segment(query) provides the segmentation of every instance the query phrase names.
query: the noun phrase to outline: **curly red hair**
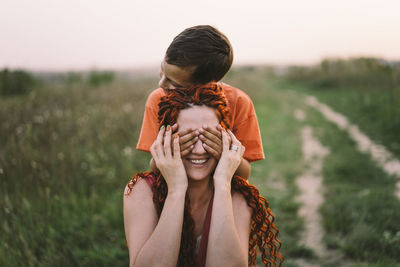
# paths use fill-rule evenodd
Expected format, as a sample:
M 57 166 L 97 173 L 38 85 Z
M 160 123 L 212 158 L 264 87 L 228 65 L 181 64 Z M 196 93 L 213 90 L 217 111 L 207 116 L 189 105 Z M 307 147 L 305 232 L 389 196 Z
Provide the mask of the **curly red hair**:
M 193 105 L 205 105 L 214 109 L 216 112 L 221 124 L 225 128 L 230 128 L 229 115 L 229 110 L 226 98 L 222 91 L 222 89 L 217 83 L 211 83 L 205 85 L 195 86 L 184 90 L 176 89 L 169 91 L 167 95 L 161 98 L 159 105 L 158 120 L 160 125 L 171 125 L 175 124 L 180 110 L 186 109 Z
M 257 253 L 260 252 L 261 259 L 265 266 L 281 266 L 283 258 L 280 252 L 281 243 L 278 238 L 278 230 L 274 223 L 274 216 L 270 210 L 268 201 L 260 195 L 258 189 L 254 186 L 249 184 L 247 180 L 235 175 L 232 179 L 232 190 L 236 191 L 242 194 L 246 200 L 248 206 L 252 209 L 251 228 L 249 239 L 249 255 L 248 259 L 249 266 L 256 266 Z M 204 105 L 215 109 L 223 127 L 230 128 L 230 124 L 228 120 L 229 111 L 226 99 L 219 85 L 215 83 L 197 86 L 184 90 L 173 90 L 160 100 L 158 117 L 160 125 L 173 125 L 176 121 L 180 110 L 188 108 L 193 105 Z M 194 235 L 194 221 L 191 216 L 189 210 L 190 204 L 188 196 L 186 194 L 181 244 L 178 262 L 178 266 L 198 266 L 195 254 L 196 239 Z M 153 200 L 158 214 L 160 217 L 168 191 L 166 182 L 160 173 L 148 172 L 135 174 L 128 184 L 128 194 L 132 191 L 134 184 L 141 178 L 145 179 L 154 176 L 155 182 L 152 187 L 153 195 Z

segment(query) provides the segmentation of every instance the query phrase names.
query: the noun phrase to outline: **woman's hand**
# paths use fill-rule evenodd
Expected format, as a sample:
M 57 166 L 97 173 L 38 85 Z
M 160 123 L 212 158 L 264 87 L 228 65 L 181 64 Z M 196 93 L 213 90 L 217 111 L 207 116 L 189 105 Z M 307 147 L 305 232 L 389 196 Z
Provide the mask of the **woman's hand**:
M 222 136 L 221 132 L 223 129 L 221 125 L 217 125 L 215 128 L 204 125 L 203 127 L 199 129 L 199 133 L 200 133 L 199 137 L 202 142 L 203 142 L 205 150 L 215 158 L 219 160 L 221 156 L 223 148 L 222 140 Z M 231 139 L 230 135 L 228 135 L 228 140 L 230 146 L 231 143 Z
M 243 154 L 244 154 L 245 148 L 237 139 L 229 129 L 228 132 L 225 129 L 221 130 L 222 140 L 222 151 L 221 156 L 214 173 L 214 184 L 217 188 L 217 186 L 226 186 L 230 187 L 231 180 L 234 174 L 241 162 Z M 229 139 L 231 139 L 231 146 L 229 140 Z
M 169 193 L 177 191 L 182 190 L 186 191 L 188 183 L 186 172 L 180 154 L 179 135 L 175 135 L 175 136 L 171 142 L 172 130 L 169 124 L 166 129 L 163 125 L 158 134 L 157 138 L 151 147 L 150 151 L 157 167 L 163 176 L 167 184 Z

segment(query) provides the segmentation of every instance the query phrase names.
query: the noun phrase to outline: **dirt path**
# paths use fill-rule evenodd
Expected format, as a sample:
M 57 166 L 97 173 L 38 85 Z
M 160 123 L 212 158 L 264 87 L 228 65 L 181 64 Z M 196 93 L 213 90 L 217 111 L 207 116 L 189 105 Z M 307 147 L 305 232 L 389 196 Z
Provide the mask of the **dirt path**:
M 300 192 L 300 193 L 296 200 L 302 204 L 298 212 L 300 216 L 304 219 L 304 230 L 301 237 L 301 243 L 305 246 L 313 250 L 316 256 L 321 259 L 326 257 L 327 255 L 326 249 L 322 241 L 324 234 L 324 230 L 321 223 L 321 217 L 318 210 L 320 206 L 324 201 L 322 193 L 323 189 L 322 184 L 322 170 L 324 158 L 329 154 L 329 150 L 326 148 L 314 137 L 312 129 L 310 126 L 304 126 L 301 131 L 302 149 L 305 165 L 305 172 L 295 180 Z M 296 110 L 294 113 L 294 117 L 300 121 L 304 121 L 306 116 L 303 110 Z M 302 266 L 319 266 L 318 264 L 306 261 L 305 259 L 301 259 L 296 262 Z
M 371 157 L 377 164 L 380 167 L 387 173 L 390 175 L 394 175 L 398 178 L 400 178 L 400 161 L 390 152 L 383 146 L 375 143 L 366 135 L 362 132 L 359 129 L 356 125 L 351 124 L 345 116 L 334 111 L 328 106 L 324 104 L 319 102 L 315 97 L 307 96 L 306 103 L 311 106 L 318 110 L 326 119 L 332 122 L 336 125 L 343 130 L 348 132 L 349 136 L 355 141 L 358 147 L 359 151 L 369 154 Z M 400 200 L 400 180 L 396 184 L 395 194 Z
M 301 132 L 303 156 L 307 167 L 301 176 L 297 178 L 297 185 L 300 190 L 300 194 L 297 199 L 302 204 L 298 214 L 304 218 L 305 228 L 302 238 L 302 243 L 313 250 L 318 257 L 324 257 L 326 253 L 322 240 L 324 233 L 321 223 L 321 217 L 318 210 L 324 199 L 322 195 L 322 173 L 323 159 L 329 152 L 329 150 L 321 145 L 317 139 L 313 135 L 312 128 L 306 125 Z

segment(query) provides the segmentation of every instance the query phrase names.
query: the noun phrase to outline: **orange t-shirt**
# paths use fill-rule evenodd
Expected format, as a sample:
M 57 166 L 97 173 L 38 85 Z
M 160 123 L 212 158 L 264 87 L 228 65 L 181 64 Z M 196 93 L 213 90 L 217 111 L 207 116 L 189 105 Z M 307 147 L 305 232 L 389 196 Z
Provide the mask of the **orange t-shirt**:
M 223 83 L 219 83 L 228 101 L 228 105 L 230 109 L 230 120 L 233 133 L 236 137 L 246 148 L 243 157 L 250 162 L 264 159 L 264 155 L 258 122 L 253 104 L 249 96 L 239 89 Z M 146 101 L 145 110 L 140 136 L 136 148 L 143 151 L 149 152 L 150 148 L 157 136 L 159 130 L 158 117 L 158 106 L 161 97 L 165 95 L 163 88 L 158 88 L 151 93 Z

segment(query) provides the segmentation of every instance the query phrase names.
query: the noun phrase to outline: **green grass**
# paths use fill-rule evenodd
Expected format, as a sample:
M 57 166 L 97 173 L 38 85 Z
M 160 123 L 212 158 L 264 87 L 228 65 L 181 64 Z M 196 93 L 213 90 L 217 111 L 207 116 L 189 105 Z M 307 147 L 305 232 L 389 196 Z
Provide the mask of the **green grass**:
M 307 258 L 324 266 L 397 266 L 400 261 L 400 225 L 400 202 L 394 195 L 395 183 L 397 179 L 386 174 L 366 155 L 358 152 L 357 147 L 347 134 L 325 120 L 317 111 L 304 105 L 303 92 L 311 94 L 315 91 L 288 83 L 254 69 L 243 70 L 232 82 L 246 89 L 245 85 L 254 87 L 247 91 L 254 101 L 258 116 L 265 150 L 267 157 L 265 161 L 258 162 L 253 165 L 252 178 L 264 194 L 269 198 L 282 234 L 283 250 L 290 266 L 296 265 L 295 258 Z M 293 181 L 302 171 L 299 130 L 303 125 L 311 125 L 317 138 L 332 151 L 324 161 L 323 177 L 325 201 L 320 210 L 326 234 L 323 241 L 328 248 L 344 256 L 317 260 L 310 251 L 298 244 L 299 234 L 302 229 L 302 220 L 296 216 L 298 206 L 293 197 L 298 193 Z M 293 120 L 293 111 L 299 107 L 307 113 L 307 120 L 302 123 Z M 331 89 L 331 99 L 346 99 L 344 91 Z M 387 95 L 377 99 L 373 105 L 380 106 L 380 110 L 384 109 L 382 99 L 388 99 Z M 353 112 L 353 117 L 360 117 L 360 111 L 353 107 L 347 107 Z M 284 181 L 283 186 L 273 187 L 276 177 Z M 385 143 L 384 137 L 380 135 L 380 142 Z M 351 100 L 342 103 L 351 104 Z M 314 96 L 321 97 L 318 92 Z
M 125 243 L 122 212 L 122 190 L 132 174 L 148 169 L 149 154 L 135 150 L 143 113 L 145 97 L 157 84 L 157 76 L 153 78 L 139 78 L 127 81 L 119 78 L 107 86 L 93 87 L 76 83 L 56 83 L 34 90 L 25 96 L 0 98 L 0 211 L 0 266 L 127 266 L 128 252 Z M 302 92 L 313 94 L 357 123 L 356 119 L 362 117 L 366 126 L 359 126 L 369 135 L 383 144 L 394 143 L 379 121 L 370 127 L 371 117 L 387 121 L 384 104 L 389 97 L 368 96 L 378 113 L 373 115 L 354 104 L 360 97 L 355 92 L 331 89 L 327 92 L 319 92 L 276 79 L 267 68 L 233 69 L 223 81 L 243 89 L 253 100 L 259 121 L 266 159 L 252 164 L 251 183 L 255 184 L 269 201 L 279 227 L 285 266 L 302 266 L 295 263 L 297 258 L 308 259 L 326 266 L 397 266 L 400 260 L 400 204 L 393 194 L 395 179 L 385 174 L 365 155 L 358 152 L 354 143 L 347 135 L 304 104 Z M 345 256 L 334 261 L 318 261 L 313 252 L 299 244 L 303 221 L 296 215 L 299 205 L 295 200 L 298 190 L 294 181 L 304 170 L 301 150 L 300 129 L 306 124 L 311 125 L 317 138 L 332 151 L 325 160 L 323 170 L 326 201 L 321 208 L 326 235 L 323 242 Z M 299 107 L 307 112 L 307 121 L 301 122 L 294 119 L 293 112 Z M 374 135 L 366 130 L 367 126 L 378 133 Z M 396 146 L 390 146 L 392 151 L 396 152 Z
M 128 262 L 128 256 L 125 244 L 122 216 L 122 191 L 130 176 L 139 170 L 146 170 L 149 157 L 142 152 L 137 152 L 135 148 L 144 107 L 144 101 L 151 84 L 155 83 L 156 79 L 130 82 L 124 81 L 116 82 L 106 87 L 93 88 L 79 85 L 71 87 L 60 84 L 34 91 L 25 96 L 1 99 L 0 112 L 1 129 L 0 144 L 0 180 L 1 184 L 0 203 L 1 230 L 0 266 L 125 266 Z
M 400 86 L 392 89 L 384 89 L 376 87 L 349 86 L 345 86 L 330 88 L 315 88 L 299 83 L 290 83 L 285 80 L 281 80 L 279 84 L 283 88 L 288 88 L 316 96 L 321 101 L 331 106 L 334 110 L 347 116 L 351 122 L 358 125 L 362 131 L 372 138 L 376 142 L 382 144 L 400 159 Z
M 326 234 L 324 241 L 329 249 L 340 251 L 344 256 L 341 262 L 333 262 L 333 267 L 345 263 L 351 266 L 398 266 L 400 259 L 400 201 L 394 196 L 395 184 L 398 179 L 385 173 L 371 160 L 370 156 L 359 152 L 355 143 L 349 138 L 348 134 L 323 118 L 321 114 L 308 106 L 306 123 L 312 126 L 317 137 L 332 152 L 325 158 L 323 171 L 325 192 L 325 201 L 320 210 Z M 302 85 L 290 83 L 280 80 L 276 80 L 276 86 L 298 93 L 299 97 L 305 93 L 316 96 L 319 100 L 331 106 L 336 110 L 349 117 L 353 123 L 360 123 L 360 127 L 369 134 L 373 131 L 378 131 L 373 136 L 378 143 L 389 144 L 394 132 L 383 135 L 384 124 L 395 126 L 387 115 L 396 113 L 396 107 L 393 111 L 384 100 L 390 99 L 390 92 L 382 91 L 378 97 L 377 92 L 352 90 L 345 91 L 341 88 L 332 88 L 326 91 L 306 88 Z M 366 105 L 364 102 L 356 103 L 361 99 L 369 99 L 369 105 L 377 107 L 371 111 L 365 112 Z M 396 153 L 396 145 L 391 145 L 391 149 Z
M 342 250 L 346 257 L 354 261 L 377 263 L 381 262 L 394 264 L 400 261 L 400 203 L 394 193 L 396 179 L 386 174 L 379 168 L 372 163 L 370 157 L 357 151 L 355 144 L 346 133 L 340 130 L 334 125 L 325 121 L 320 114 L 309 108 L 309 123 L 313 126 L 316 135 L 324 145 L 330 148 L 331 152 L 325 159 L 323 172 L 326 201 L 321 208 L 324 226 L 327 233 L 325 240 L 329 248 Z
M 292 263 L 291 259 L 299 257 L 312 258 L 312 252 L 299 244 L 300 232 L 303 228 L 303 221 L 297 215 L 299 204 L 295 202 L 294 197 L 298 193 L 295 183 L 295 178 L 302 173 L 301 142 L 299 135 L 300 125 L 293 116 L 294 110 L 298 107 L 303 105 L 297 95 L 287 91 L 278 91 L 272 82 L 268 70 L 254 68 L 256 69 L 242 69 L 232 73 L 226 78 L 226 82 L 234 85 L 245 91 L 252 99 L 255 106 L 260 127 L 266 159 L 252 164 L 252 173 L 250 181 L 255 184 L 269 201 L 276 218 L 276 222 L 280 231 L 279 236 L 282 242 L 282 253 L 286 260 L 284 266 L 297 266 Z

